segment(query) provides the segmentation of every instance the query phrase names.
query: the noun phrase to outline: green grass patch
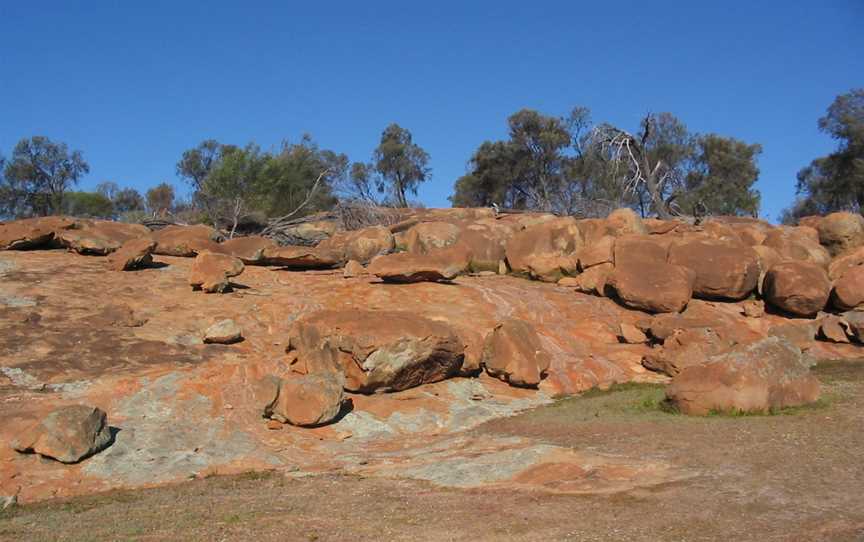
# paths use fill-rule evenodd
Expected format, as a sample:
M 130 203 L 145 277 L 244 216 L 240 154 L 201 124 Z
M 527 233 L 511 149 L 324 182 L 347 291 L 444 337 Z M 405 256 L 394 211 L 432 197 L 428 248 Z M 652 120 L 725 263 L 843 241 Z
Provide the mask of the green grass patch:
M 573 419 L 589 420 L 599 418 L 627 418 L 635 416 L 661 416 L 665 417 L 676 413 L 666 405 L 664 386 L 660 384 L 631 383 L 615 384 L 604 390 L 593 388 L 578 395 L 561 398 L 544 410 L 554 413 L 565 413 Z

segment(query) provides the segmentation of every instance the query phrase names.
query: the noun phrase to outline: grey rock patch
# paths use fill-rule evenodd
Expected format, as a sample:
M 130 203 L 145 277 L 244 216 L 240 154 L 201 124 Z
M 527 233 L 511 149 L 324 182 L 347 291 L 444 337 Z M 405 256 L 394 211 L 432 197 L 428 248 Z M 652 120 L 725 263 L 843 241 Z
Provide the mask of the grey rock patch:
M 163 483 L 193 476 L 208 468 L 226 464 L 238 459 L 258 458 L 274 466 L 283 464 L 279 458 L 263 450 L 260 444 L 248 433 L 228 429 L 222 416 L 212 417 L 211 400 L 201 395 L 190 399 L 177 399 L 180 375 L 172 372 L 151 382 L 145 382 L 141 390 L 121 402 L 112 415 L 124 420 L 117 424 L 119 428 L 114 445 L 100 455 L 91 458 L 83 470 L 87 475 L 130 484 Z
M 91 381 L 82 380 L 64 383 L 45 383 L 40 381 L 20 368 L 16 367 L 0 367 L 0 374 L 2 374 L 11 380 L 13 386 L 26 389 L 33 391 L 43 391 L 65 393 L 74 395 L 79 394 L 85 390 L 91 385 Z
M 11 308 L 33 307 L 37 305 L 36 299 L 23 296 L 18 296 L 6 294 L 0 294 L 0 305 L 4 305 Z

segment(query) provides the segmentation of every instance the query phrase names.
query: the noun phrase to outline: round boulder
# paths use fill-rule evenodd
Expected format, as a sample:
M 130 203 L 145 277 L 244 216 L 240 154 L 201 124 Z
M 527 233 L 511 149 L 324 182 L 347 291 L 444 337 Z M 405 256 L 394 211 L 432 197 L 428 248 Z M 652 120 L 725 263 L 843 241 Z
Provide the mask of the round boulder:
M 749 247 L 708 240 L 694 240 L 672 245 L 669 252 L 669 263 L 682 266 L 694 272 L 694 281 L 693 292 L 695 296 L 710 299 L 719 299 L 740 300 L 746 298 L 756 288 L 760 274 L 758 255 Z
M 767 302 L 778 309 L 797 316 L 808 317 L 814 316 L 825 307 L 831 292 L 831 284 L 825 271 L 820 265 L 810 262 L 792 261 L 777 264 L 771 267 L 766 274 L 763 285 L 763 294 Z

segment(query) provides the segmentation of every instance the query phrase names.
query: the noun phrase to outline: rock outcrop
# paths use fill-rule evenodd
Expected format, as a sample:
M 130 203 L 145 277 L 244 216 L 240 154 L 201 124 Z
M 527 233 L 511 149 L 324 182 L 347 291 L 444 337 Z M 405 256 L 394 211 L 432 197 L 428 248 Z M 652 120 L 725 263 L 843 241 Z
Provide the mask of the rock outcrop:
M 125 271 L 137 269 L 144 267 L 152 263 L 152 253 L 156 245 L 155 241 L 145 237 L 141 238 L 133 239 L 124 243 L 118 250 L 109 255 L 108 260 L 110 266 L 113 270 L 120 271 Z
M 611 287 L 618 299 L 627 307 L 654 313 L 680 312 L 686 307 L 692 295 L 694 278 L 692 272 L 682 267 L 666 263 L 647 262 L 641 265 L 617 266 L 607 279 L 606 286 Z
M 535 329 L 529 324 L 521 320 L 510 318 L 499 323 L 485 338 L 482 357 L 482 363 L 489 374 L 518 387 L 536 387 L 545 376 L 550 364 L 550 357 L 545 350 Z
M 107 422 L 107 416 L 105 412 L 97 408 L 84 405 L 72 405 L 57 409 L 46 416 L 43 420 L 22 433 L 13 444 L 13 448 L 22 453 L 33 453 L 65 463 L 77 463 L 106 448 L 112 442 L 112 434 Z
M 347 309 L 338 311 L 328 310 L 317 312 L 295 322 L 290 337 L 288 352 L 294 370 L 303 374 L 327 374 L 335 372 L 344 376 L 346 390 L 363 393 L 399 391 L 455 376 L 459 372 L 464 356 L 464 345 L 449 326 L 406 311 L 376 311 Z
M 695 415 L 705 415 L 715 412 L 768 412 L 784 408 L 809 404 L 819 399 L 819 383 L 809 370 L 811 362 L 798 348 L 777 337 L 770 337 L 754 343 L 740 346 L 726 353 L 711 358 L 704 364 L 688 367 L 675 377 L 667 388 L 666 395 L 669 401 L 684 414 Z
M 573 218 L 557 218 L 531 225 L 513 235 L 506 243 L 506 256 L 509 267 L 513 273 L 548 282 L 556 282 L 564 276 L 578 274 L 578 251 L 583 245 L 581 232 Z
M 341 412 L 344 401 L 343 383 L 336 373 L 297 375 L 283 379 L 276 379 L 275 390 L 277 395 L 264 407 L 264 416 L 277 421 L 303 427 L 315 427 L 333 422 Z
M 208 293 L 223 293 L 229 288 L 230 278 L 240 275 L 244 269 L 244 264 L 237 258 L 223 254 L 208 252 L 203 252 L 196 257 L 192 267 L 189 282 L 192 287 Z
M 711 299 L 721 299 L 738 300 L 746 298 L 756 289 L 760 273 L 758 257 L 750 247 L 709 240 L 694 240 L 671 245 L 669 252 L 669 263 L 682 266 L 694 272 L 693 296 Z

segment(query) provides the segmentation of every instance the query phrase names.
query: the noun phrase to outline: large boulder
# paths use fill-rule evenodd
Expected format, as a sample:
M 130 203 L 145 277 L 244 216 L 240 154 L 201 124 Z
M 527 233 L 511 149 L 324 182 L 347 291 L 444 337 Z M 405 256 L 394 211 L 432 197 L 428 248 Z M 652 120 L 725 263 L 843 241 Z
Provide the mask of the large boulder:
M 376 256 L 392 253 L 395 247 L 394 236 L 387 227 L 381 226 L 374 226 L 351 232 L 347 237 L 345 244 L 345 256 L 346 260 L 355 260 L 365 264 L 369 262 Z
M 278 234 L 279 242 L 286 245 L 309 246 L 314 246 L 336 234 L 338 229 L 338 225 L 336 221 L 330 220 L 316 220 L 301 223 L 284 228 Z
M 278 380 L 275 387 L 276 395 L 264 408 L 264 416 L 277 421 L 303 427 L 313 427 L 328 424 L 335 420 L 340 413 L 344 400 L 343 383 L 338 373 L 296 375 L 292 377 Z
M 831 299 L 834 306 L 841 310 L 852 310 L 860 307 L 864 309 L 864 266 L 856 266 L 845 272 L 840 278 L 835 281 Z
M 456 243 L 460 234 L 460 228 L 456 225 L 451 223 L 435 221 L 436 222 L 422 222 L 413 227 L 406 232 L 404 241 L 407 252 L 415 254 L 424 254 L 432 250 L 444 248 L 452 245 Z
M 149 237 L 150 231 L 145 226 L 138 224 L 130 224 L 108 221 L 82 221 L 80 228 L 62 230 L 56 234 L 56 238 L 60 245 L 68 248 L 80 254 L 97 255 L 107 255 L 117 250 L 127 242 L 134 239 Z
M 320 246 L 315 247 L 297 246 L 280 246 L 265 248 L 260 260 L 262 264 L 282 267 L 294 270 L 327 269 L 339 266 L 342 261 L 342 256 L 337 250 Z
M 530 226 L 514 234 L 506 243 L 506 256 L 511 272 L 547 282 L 556 282 L 563 276 L 578 274 L 578 251 L 583 245 L 581 233 L 574 219 L 569 218 L 557 218 Z
M 647 234 L 648 231 L 638 214 L 630 208 L 620 208 L 613 211 L 606 217 L 605 221 L 613 235 L 618 236 L 626 234 Z
M 673 377 L 689 366 L 705 363 L 709 357 L 726 351 L 734 345 L 734 341 L 724 338 L 713 327 L 688 327 L 672 331 L 670 335 L 664 338 L 662 346 L 655 347 L 643 359 L 642 365 L 647 368 Z
M 153 254 L 183 257 L 193 257 L 204 251 L 219 252 L 218 242 L 221 237 L 217 231 L 208 226 L 200 224 L 189 226 L 168 226 L 151 234 L 157 244 Z
M 712 357 L 704 364 L 687 367 L 674 377 L 666 391 L 667 399 L 684 414 L 695 415 L 706 415 L 713 412 L 746 413 L 769 412 L 788 407 L 803 405 L 817 401 L 819 394 L 819 382 L 810 373 L 811 360 L 789 342 L 777 337 L 769 337 L 755 343 L 740 345 L 725 353 Z
M 448 378 L 459 373 L 464 358 L 464 346 L 456 334 L 448 325 L 427 319 L 408 311 L 377 311 L 354 309 L 326 310 L 313 313 L 295 322 L 290 335 L 288 352 L 293 370 L 305 374 L 323 374 L 335 372 L 345 376 L 345 390 L 363 393 L 399 391 Z
M 42 248 L 50 245 L 55 238 L 56 234 L 64 230 L 71 229 L 77 226 L 77 222 L 72 218 L 58 216 L 56 217 L 42 217 L 18 220 L 0 224 L 0 250 L 21 250 Z
M 233 256 L 239 259 L 246 265 L 260 265 L 264 263 L 264 256 L 266 251 L 278 248 L 278 245 L 270 239 L 259 236 L 248 236 L 229 239 L 219 244 L 216 251 Z
M 842 314 L 841 316 L 846 323 L 847 323 L 850 337 L 860 343 L 864 343 L 864 312 L 856 311 L 851 311 Z
M 112 434 L 107 422 L 106 413 L 98 408 L 84 405 L 71 405 L 54 410 L 40 422 L 26 430 L 12 443 L 14 449 L 23 453 L 35 453 L 65 463 L 76 463 L 106 448 L 112 442 Z
M 694 278 L 693 272 L 680 266 L 664 263 L 646 262 L 640 265 L 617 266 L 607 279 L 606 286 L 613 289 L 618 299 L 627 307 L 654 313 L 679 312 L 685 308 L 691 298 Z
M 710 299 L 719 299 L 740 300 L 750 295 L 757 286 L 760 273 L 758 256 L 750 247 L 709 240 L 693 240 L 686 242 L 673 244 L 669 251 L 669 263 L 682 266 L 694 272 L 693 292 L 695 296 Z
M 827 268 L 831 259 L 829 252 L 818 243 L 818 232 L 812 228 L 804 226 L 793 227 L 781 226 L 769 230 L 764 241 L 763 245 L 773 249 L 780 255 L 783 260 L 794 260 L 814 263 Z
M 628 234 L 616 238 L 614 246 L 614 262 L 616 267 L 637 266 L 645 264 L 662 263 L 667 263 L 670 241 L 659 236 Z
M 858 213 L 842 212 L 835 212 L 828 215 L 818 222 L 817 227 L 820 243 L 827 248 L 830 253 L 835 256 L 857 247 L 864 245 L 864 216 Z
M 525 321 L 513 318 L 509 318 L 500 323 L 486 336 L 483 347 L 482 362 L 488 374 L 507 382 L 512 386 L 525 387 L 536 387 L 544 376 L 550 365 L 550 356 L 545 350 L 535 329 Z
M 579 262 L 580 268 L 583 272 L 587 269 L 595 266 L 607 263 L 614 263 L 614 250 L 617 238 L 607 235 L 584 247 L 579 254 Z
M 485 271 L 498 272 L 506 260 L 506 243 L 512 233 L 512 229 L 507 227 L 479 224 L 470 224 L 461 233 L 456 246 L 462 246 L 470 256 L 469 265 L 469 270 L 476 273 Z
M 836 280 L 843 276 L 847 271 L 855 267 L 864 265 L 864 247 L 859 247 L 833 259 L 829 266 L 828 272 L 830 280 Z
M 771 266 L 765 277 L 763 287 L 763 295 L 769 304 L 790 314 L 805 317 L 810 317 L 814 316 L 825 307 L 831 292 L 831 284 L 825 271 L 819 264 L 801 261 L 790 261 Z
M 585 270 L 580 274 L 574 277 L 564 277 L 559 280 L 558 284 L 565 287 L 572 288 L 579 292 L 606 297 L 606 285 L 609 277 L 614 270 L 614 266 L 610 263 L 603 263 L 591 267 Z
M 229 255 L 209 252 L 203 252 L 196 257 L 192 267 L 189 283 L 195 289 L 200 289 L 208 293 L 224 293 L 230 285 L 229 279 L 242 274 L 245 265 L 239 259 Z
M 152 263 L 152 253 L 156 245 L 155 241 L 147 237 L 130 240 L 126 242 L 117 250 L 108 256 L 108 260 L 110 267 L 114 270 L 121 271 L 132 270 L 147 266 Z
M 462 247 L 452 246 L 447 248 L 437 249 L 424 254 L 399 253 L 380 256 L 373 259 L 367 268 L 368 272 L 377 276 L 385 282 L 400 283 L 429 282 L 448 282 L 468 269 L 469 255 Z

